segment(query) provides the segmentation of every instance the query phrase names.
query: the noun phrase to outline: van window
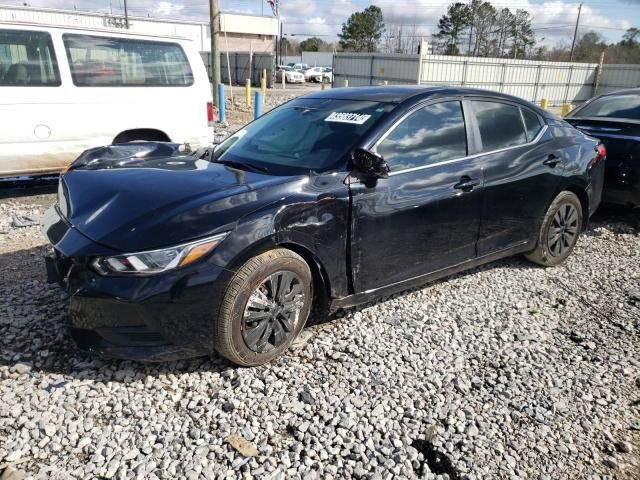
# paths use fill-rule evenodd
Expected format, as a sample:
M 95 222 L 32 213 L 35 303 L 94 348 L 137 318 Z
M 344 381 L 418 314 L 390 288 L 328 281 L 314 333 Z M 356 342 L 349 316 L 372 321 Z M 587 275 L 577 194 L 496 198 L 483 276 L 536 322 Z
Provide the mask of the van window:
M 110 87 L 129 86 L 189 86 L 193 84 L 193 74 L 184 52 L 179 44 L 132 39 L 70 34 L 64 34 L 63 38 L 71 69 L 73 81 L 76 86 Z
M 60 86 L 60 80 L 59 73 L 50 35 L 45 32 L 13 30 L 0 30 L 0 86 Z

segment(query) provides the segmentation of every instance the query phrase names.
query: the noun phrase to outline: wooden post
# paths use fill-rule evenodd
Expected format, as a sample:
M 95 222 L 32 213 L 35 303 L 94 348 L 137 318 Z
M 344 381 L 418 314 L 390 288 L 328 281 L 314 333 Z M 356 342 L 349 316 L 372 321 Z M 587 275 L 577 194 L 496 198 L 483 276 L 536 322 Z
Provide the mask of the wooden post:
M 229 50 L 227 33 L 225 28 L 224 34 L 225 38 L 226 54 L 227 65 L 228 71 L 228 75 L 229 87 L 231 102 L 232 105 L 235 105 L 233 93 L 233 86 L 230 69 L 230 65 Z M 237 61 L 237 56 L 236 59 Z M 237 77 L 236 80 L 237 82 Z
M 598 92 L 600 85 L 600 81 L 603 69 L 604 58 L 605 54 L 604 49 L 601 54 L 599 64 L 597 68 L 594 83 L 592 94 L 592 97 L 595 97 L 598 93 Z

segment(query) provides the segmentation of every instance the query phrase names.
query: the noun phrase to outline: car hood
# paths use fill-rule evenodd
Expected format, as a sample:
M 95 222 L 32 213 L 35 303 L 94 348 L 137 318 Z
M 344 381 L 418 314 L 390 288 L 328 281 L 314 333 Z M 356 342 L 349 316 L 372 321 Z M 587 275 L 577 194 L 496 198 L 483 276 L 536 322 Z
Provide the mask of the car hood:
M 95 169 L 75 168 L 62 176 L 58 202 L 62 215 L 81 233 L 95 242 L 117 250 L 130 252 L 172 245 L 232 229 L 239 219 L 257 209 L 286 195 L 286 184 L 305 177 L 275 176 L 237 169 L 188 156 L 170 156 L 151 159 L 135 167 Z

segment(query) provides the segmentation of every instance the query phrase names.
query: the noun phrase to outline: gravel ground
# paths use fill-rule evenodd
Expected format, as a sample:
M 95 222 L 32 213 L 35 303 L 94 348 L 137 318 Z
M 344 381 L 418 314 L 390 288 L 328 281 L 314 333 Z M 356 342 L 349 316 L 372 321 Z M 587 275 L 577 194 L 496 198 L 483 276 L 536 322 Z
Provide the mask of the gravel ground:
M 566 265 L 550 269 L 536 268 L 520 258 L 501 261 L 359 309 L 342 312 L 328 322 L 307 328 L 291 352 L 271 365 L 239 370 L 217 356 L 158 365 L 101 359 L 76 351 L 62 326 L 66 297 L 58 287 L 46 283 L 42 257 L 47 250 L 38 226 L 15 226 L 37 219 L 54 200 L 53 193 L 0 199 L 0 477 L 49 479 L 84 478 L 305 478 L 393 478 L 490 479 L 505 478 L 558 479 L 599 478 L 640 479 L 640 211 L 601 210 Z
M 261 368 L 237 369 L 218 357 L 156 365 L 104 360 L 75 351 L 62 325 L 66 297 L 58 287 L 46 284 L 42 256 L 46 250 L 38 226 L 14 227 L 14 219 L 37 218 L 55 198 L 50 194 L 0 201 L 0 323 L 0 469 L 23 471 L 38 479 L 87 478 L 389 478 L 393 477 L 450 478 L 640 478 L 640 212 L 607 212 L 600 214 L 566 265 L 551 269 L 536 268 L 519 258 L 498 262 L 333 318 L 330 322 L 308 328 L 299 344 L 281 360 Z M 233 433 L 251 443 L 239 445 Z

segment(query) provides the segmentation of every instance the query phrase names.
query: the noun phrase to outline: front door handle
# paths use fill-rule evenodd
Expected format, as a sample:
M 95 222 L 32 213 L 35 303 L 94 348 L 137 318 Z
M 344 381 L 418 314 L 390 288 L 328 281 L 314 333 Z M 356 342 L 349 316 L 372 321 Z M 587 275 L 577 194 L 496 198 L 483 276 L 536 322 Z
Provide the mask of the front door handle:
M 554 155 L 555 154 L 550 154 L 544 162 L 543 160 L 543 165 L 553 168 L 560 162 L 559 158 Z
M 469 192 L 473 190 L 477 186 L 480 184 L 480 181 L 476 179 L 472 179 L 471 177 L 465 175 L 461 177 L 459 182 L 454 185 L 454 189 L 460 190 L 464 192 Z

